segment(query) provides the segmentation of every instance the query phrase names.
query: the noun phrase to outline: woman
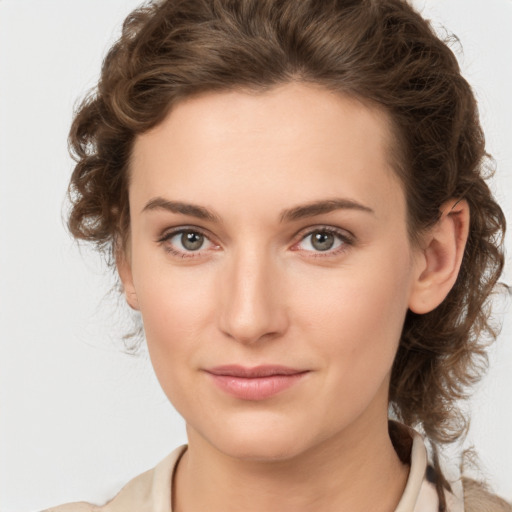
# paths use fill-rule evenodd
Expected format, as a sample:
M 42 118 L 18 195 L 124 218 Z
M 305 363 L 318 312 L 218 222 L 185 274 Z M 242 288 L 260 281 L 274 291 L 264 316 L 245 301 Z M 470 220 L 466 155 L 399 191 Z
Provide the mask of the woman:
M 77 162 L 70 187 L 73 206 L 68 224 L 75 238 L 89 240 L 113 255 L 128 304 L 141 313 L 150 356 L 161 387 L 187 423 L 188 446 L 179 448 L 154 469 L 133 480 L 105 507 L 74 503 L 53 510 L 157 511 L 240 510 L 350 510 L 409 511 L 511 510 L 507 504 L 439 464 L 436 446 L 462 437 L 467 423 L 456 405 L 479 376 L 488 338 L 495 336 L 488 322 L 487 300 L 504 266 L 500 243 L 506 223 L 484 180 L 485 148 L 474 97 L 449 48 L 435 36 L 427 23 L 403 1 L 171 0 L 138 10 L 126 20 L 122 36 L 107 55 L 97 91 L 81 104 L 69 136 Z

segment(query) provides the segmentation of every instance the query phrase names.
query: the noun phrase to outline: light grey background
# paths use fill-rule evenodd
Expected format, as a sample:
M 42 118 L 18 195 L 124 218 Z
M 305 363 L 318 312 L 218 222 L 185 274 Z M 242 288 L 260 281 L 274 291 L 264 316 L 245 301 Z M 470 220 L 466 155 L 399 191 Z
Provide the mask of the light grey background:
M 106 47 L 118 36 L 121 22 L 138 0 L 0 0 L 0 511 L 25 512 L 68 501 L 85 500 L 101 503 L 111 497 L 129 478 L 154 465 L 174 447 L 186 441 L 183 424 L 158 387 L 145 354 L 135 358 L 123 354 L 121 336 L 131 326 L 116 294 L 108 291 L 114 282 L 99 258 L 87 249 L 79 250 L 64 230 L 65 192 L 72 165 L 67 153 L 66 141 L 73 105 L 95 82 Z M 456 33 L 465 49 L 459 60 L 479 99 L 490 150 L 498 162 L 499 173 L 492 185 L 512 222 L 512 2 L 508 0 L 419 0 L 415 3 L 435 22 Z M 491 353 L 491 370 L 472 402 L 474 413 L 468 444 L 475 443 L 485 470 L 497 491 L 512 501 L 512 325 L 509 306 L 500 340 Z M 506 279 L 510 284 L 512 260 L 509 255 Z

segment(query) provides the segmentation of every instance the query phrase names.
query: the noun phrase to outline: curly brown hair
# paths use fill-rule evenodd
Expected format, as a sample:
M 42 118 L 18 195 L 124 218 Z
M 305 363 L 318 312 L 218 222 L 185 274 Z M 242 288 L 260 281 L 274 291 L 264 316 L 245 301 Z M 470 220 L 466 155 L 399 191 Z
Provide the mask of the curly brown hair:
M 76 238 L 91 241 L 112 257 L 124 244 L 130 223 L 128 192 L 130 156 L 135 137 L 161 122 L 176 102 L 204 91 L 222 91 L 236 88 L 260 91 L 291 81 L 313 83 L 375 105 L 387 112 L 393 124 L 395 168 L 407 196 L 409 236 L 414 243 L 418 235 L 438 221 L 442 204 L 450 198 L 464 198 L 470 206 L 471 216 L 469 237 L 457 282 L 444 302 L 432 312 L 421 316 L 408 312 L 391 377 L 390 406 L 398 418 L 412 426 L 419 426 L 435 442 L 450 442 L 464 433 L 466 423 L 457 403 L 480 377 L 486 365 L 486 345 L 496 337 L 489 320 L 489 298 L 503 269 L 501 244 L 506 222 L 485 181 L 492 169 L 485 147 L 474 94 L 461 74 L 456 58 L 446 42 L 440 39 L 427 21 L 403 0 L 168 0 L 148 4 L 133 12 L 124 23 L 122 35 L 105 58 L 98 86 L 79 106 L 70 134 L 70 145 L 76 164 L 70 183 L 71 209 L 68 228 Z

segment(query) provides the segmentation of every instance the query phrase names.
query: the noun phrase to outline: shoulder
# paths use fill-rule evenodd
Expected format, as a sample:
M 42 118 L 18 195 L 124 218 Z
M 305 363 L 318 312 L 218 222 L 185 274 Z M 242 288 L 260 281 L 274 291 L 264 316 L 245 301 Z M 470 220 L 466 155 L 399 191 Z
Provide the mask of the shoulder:
M 76 503 L 72 503 L 50 508 L 42 512 L 91 512 L 99 508 L 93 505 L 83 502 L 78 502 Z
M 126 485 L 121 490 L 114 498 L 103 506 L 99 506 L 84 502 L 69 503 L 48 509 L 42 512 L 113 512 L 135 510 L 142 512 L 146 512 L 147 508 L 148 499 L 150 499 L 154 473 L 154 468 L 134 478 Z
M 156 467 L 145 472 L 134 478 L 126 485 L 121 490 L 113 499 L 104 505 L 100 506 L 82 502 L 70 503 L 47 509 L 43 512 L 133 512 L 151 512 L 158 503 L 158 510 L 170 510 L 171 500 L 171 490 L 172 476 L 178 461 L 185 450 L 187 446 L 180 446 L 159 463 Z
M 464 490 L 464 500 L 465 512 L 512 512 L 512 505 L 501 498 L 491 493 L 483 484 L 471 479 L 463 477 L 462 481 Z

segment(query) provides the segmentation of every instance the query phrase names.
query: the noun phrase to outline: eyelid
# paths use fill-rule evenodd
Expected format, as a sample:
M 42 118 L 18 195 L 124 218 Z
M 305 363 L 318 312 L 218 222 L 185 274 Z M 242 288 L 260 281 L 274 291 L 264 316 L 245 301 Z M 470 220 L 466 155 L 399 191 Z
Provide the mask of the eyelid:
M 196 232 L 202 235 L 211 240 L 212 236 L 203 228 L 193 225 L 177 225 L 179 226 L 169 227 L 163 230 L 156 240 L 158 242 L 163 242 L 175 235 L 181 233 L 188 231 Z
M 174 237 L 185 232 L 194 232 L 204 236 L 215 249 L 219 248 L 219 244 L 212 240 L 212 236 L 204 229 L 200 227 L 192 225 L 182 225 L 171 228 L 168 228 L 163 231 L 162 234 L 157 237 L 156 242 L 163 245 L 170 241 Z M 209 251 L 211 248 L 194 251 L 183 251 L 169 245 L 164 248 L 168 252 L 176 256 L 179 256 L 183 258 L 193 258 L 203 256 L 205 252 Z
M 297 241 L 293 243 L 291 250 L 299 252 L 309 253 L 309 257 L 331 257 L 339 254 L 347 250 L 350 246 L 354 245 L 356 240 L 354 235 L 345 229 L 327 225 L 317 225 L 315 226 L 310 226 L 302 230 L 296 235 Z M 330 233 L 338 237 L 342 242 L 340 246 L 332 250 L 320 251 L 314 251 L 297 248 L 297 246 L 309 236 L 318 232 Z

